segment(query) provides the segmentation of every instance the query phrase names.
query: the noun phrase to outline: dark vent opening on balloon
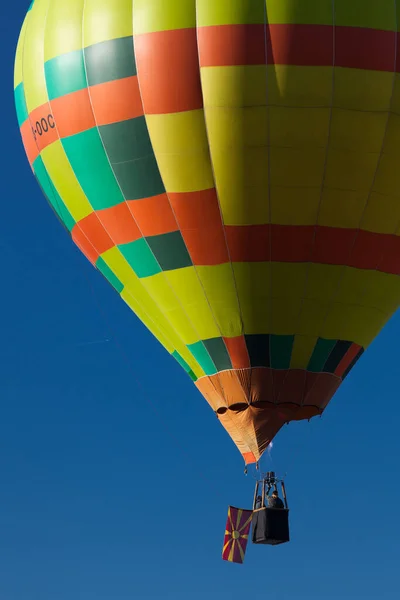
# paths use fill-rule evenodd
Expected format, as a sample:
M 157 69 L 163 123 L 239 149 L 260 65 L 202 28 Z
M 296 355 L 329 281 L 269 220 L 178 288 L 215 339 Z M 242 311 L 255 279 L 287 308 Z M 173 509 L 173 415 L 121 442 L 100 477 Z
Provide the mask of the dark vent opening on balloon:
M 236 412 L 242 412 L 247 409 L 249 408 L 249 404 L 241 402 L 240 403 L 236 403 L 229 406 L 229 410 Z

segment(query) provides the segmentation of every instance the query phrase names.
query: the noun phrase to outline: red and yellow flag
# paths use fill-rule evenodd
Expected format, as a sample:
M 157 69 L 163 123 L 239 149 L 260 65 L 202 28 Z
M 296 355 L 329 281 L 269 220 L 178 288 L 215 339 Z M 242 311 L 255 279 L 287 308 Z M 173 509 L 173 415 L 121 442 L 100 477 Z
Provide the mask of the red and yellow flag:
M 246 550 L 252 517 L 252 511 L 248 510 L 240 509 L 230 506 L 228 510 L 228 514 L 222 556 L 223 560 L 238 563 L 243 563 Z

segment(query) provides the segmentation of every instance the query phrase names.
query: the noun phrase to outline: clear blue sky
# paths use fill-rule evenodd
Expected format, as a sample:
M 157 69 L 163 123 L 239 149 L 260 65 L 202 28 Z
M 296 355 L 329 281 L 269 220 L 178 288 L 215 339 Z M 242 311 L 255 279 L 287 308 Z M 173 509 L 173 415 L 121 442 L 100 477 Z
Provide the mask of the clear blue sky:
M 0 231 L 1 280 L 0 413 L 0 600 L 178 600 L 254 598 L 259 593 L 274 600 L 320 600 L 397 599 L 400 541 L 399 418 L 400 414 L 399 359 L 400 316 L 393 319 L 357 365 L 320 420 L 287 426 L 276 440 L 268 466 L 286 474 L 291 514 L 292 543 L 276 548 L 249 546 L 245 566 L 223 563 L 220 556 L 228 503 L 249 507 L 253 492 L 253 478 L 244 476 L 241 456 L 187 376 L 143 327 L 114 292 L 73 245 L 47 205 L 31 173 L 21 143 L 13 105 L 12 78 L 14 54 L 19 29 L 29 1 L 2 2 L 0 45 L 3 68 L 1 103 L 2 129 L 2 181 Z

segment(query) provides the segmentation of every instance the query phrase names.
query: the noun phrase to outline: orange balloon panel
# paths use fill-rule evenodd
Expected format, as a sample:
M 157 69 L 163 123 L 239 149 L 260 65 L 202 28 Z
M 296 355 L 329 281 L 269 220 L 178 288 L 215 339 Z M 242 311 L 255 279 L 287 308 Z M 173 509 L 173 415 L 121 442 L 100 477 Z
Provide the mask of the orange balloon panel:
M 400 304 L 400 91 L 397 58 L 397 13 L 393 0 L 164 0 L 34 0 L 21 31 L 15 66 L 15 99 L 22 137 L 31 167 L 47 199 L 77 245 L 195 382 L 248 463 L 258 459 L 284 423 L 320 415 L 346 375 Z

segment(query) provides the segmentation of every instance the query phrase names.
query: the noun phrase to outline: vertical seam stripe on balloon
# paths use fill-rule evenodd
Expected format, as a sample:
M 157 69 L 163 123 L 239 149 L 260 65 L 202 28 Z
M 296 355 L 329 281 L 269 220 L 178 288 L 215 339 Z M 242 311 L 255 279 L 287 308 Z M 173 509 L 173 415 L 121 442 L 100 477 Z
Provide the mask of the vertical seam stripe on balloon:
M 398 70 L 398 35 L 399 37 L 398 28 L 399 26 L 397 10 L 397 0 L 393 0 L 394 4 L 394 15 L 396 23 L 395 33 L 394 54 L 394 64 L 393 75 L 392 90 L 390 102 L 388 109 L 388 113 L 386 127 L 384 137 L 382 141 L 382 156 L 387 142 L 388 128 L 390 120 L 394 113 L 393 110 L 393 100 L 396 82 L 396 74 Z M 386 254 L 395 254 L 396 252 L 393 248 L 393 241 L 396 241 L 396 233 L 400 226 L 400 215 L 394 229 L 392 236 L 388 237 L 387 243 L 382 245 L 380 253 L 378 252 L 374 253 L 379 257 L 376 262 L 375 267 L 375 271 L 380 271 L 380 266 Z M 361 293 L 361 299 L 365 297 L 367 290 L 367 286 L 365 283 L 364 289 Z M 374 184 L 376 179 L 377 173 L 375 173 Z M 371 187 L 370 196 L 372 195 L 372 185 Z M 400 248 L 397 254 L 400 255 Z M 357 233 L 360 235 L 361 231 Z
M 369 189 L 364 208 L 360 216 L 359 225 L 353 238 L 347 259 L 342 267 L 342 275 L 339 277 L 336 289 L 334 290 L 324 318 L 320 326 L 323 328 L 331 310 L 330 305 L 333 304 L 335 298 L 338 294 L 346 271 L 348 268 L 347 264 L 350 260 L 358 238 L 362 224 L 364 216 L 371 198 L 372 192 L 382 159 L 384 145 L 387 134 L 391 108 L 395 86 L 397 63 L 397 32 L 393 32 L 394 43 L 393 44 L 394 56 L 392 65 L 390 71 L 393 71 L 393 76 L 391 92 L 391 96 L 388 104 L 386 121 L 381 148 Z M 396 20 L 396 0 L 393 0 L 394 16 Z M 332 0 L 333 6 L 334 7 L 335 0 Z M 389 68 L 389 62 L 386 67 Z M 333 102 L 333 94 L 332 96 L 332 104 Z
M 317 234 L 317 226 L 322 203 L 324 187 L 328 162 L 329 152 L 329 146 L 331 138 L 333 106 L 335 83 L 335 62 L 336 56 L 335 33 L 335 0 L 332 0 L 332 78 L 331 101 L 329 112 L 329 122 L 327 135 L 325 155 L 319 197 L 312 239 L 310 246 L 310 253 L 309 260 L 306 264 L 306 271 L 304 283 L 304 287 L 299 307 L 296 330 L 298 329 L 308 285 L 308 282 L 310 274 L 311 262 Z M 306 385 L 307 381 L 305 376 L 301 404 L 303 407 L 306 397 Z M 315 385 L 319 376 L 318 375 L 313 384 Z M 307 390 L 310 393 L 312 388 Z

